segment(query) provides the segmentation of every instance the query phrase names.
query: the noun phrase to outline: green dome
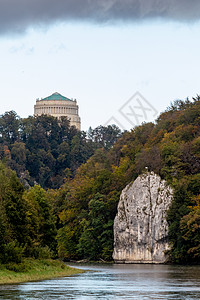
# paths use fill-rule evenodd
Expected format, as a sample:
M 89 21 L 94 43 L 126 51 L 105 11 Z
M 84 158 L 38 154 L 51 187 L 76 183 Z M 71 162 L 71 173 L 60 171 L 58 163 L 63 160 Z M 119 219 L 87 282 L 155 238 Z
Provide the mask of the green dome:
M 47 101 L 49 100 L 53 100 L 56 101 L 54 100 L 59 101 L 59 100 L 66 101 L 72 101 L 72 100 L 68 98 L 63 96 L 60 94 L 56 92 L 57 93 L 53 93 L 52 95 L 42 99 L 43 100 Z

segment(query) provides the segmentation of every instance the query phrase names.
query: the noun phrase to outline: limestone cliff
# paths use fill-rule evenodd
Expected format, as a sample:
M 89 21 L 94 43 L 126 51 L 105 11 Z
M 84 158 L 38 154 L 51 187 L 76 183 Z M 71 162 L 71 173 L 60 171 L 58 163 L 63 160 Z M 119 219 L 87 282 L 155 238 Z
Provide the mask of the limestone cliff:
M 166 259 L 164 252 L 165 250 L 169 249 L 168 240 L 168 225 L 166 219 L 166 213 L 172 200 L 173 190 L 157 175 L 151 172 L 139 176 L 134 182 L 130 184 L 122 191 L 118 207 L 118 212 L 115 218 L 114 225 L 114 247 L 113 258 L 115 262 L 128 263 L 163 263 Z

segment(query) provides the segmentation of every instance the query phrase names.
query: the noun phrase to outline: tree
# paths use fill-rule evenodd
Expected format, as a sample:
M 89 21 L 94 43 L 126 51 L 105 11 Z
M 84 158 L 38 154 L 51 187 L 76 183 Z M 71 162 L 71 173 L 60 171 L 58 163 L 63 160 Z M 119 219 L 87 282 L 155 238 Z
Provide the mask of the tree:
M 186 243 L 186 248 L 188 257 L 188 261 L 190 261 L 198 263 L 200 258 L 200 208 L 199 208 L 195 210 L 184 216 L 181 220 L 180 225 L 181 232 Z
M 0 133 L 1 141 L 6 143 L 11 144 L 18 140 L 19 138 L 19 116 L 13 111 L 9 111 L 11 112 L 6 112 L 5 114 L 0 116 Z
M 0 261 L 5 262 L 9 260 L 13 260 L 16 261 L 20 260 L 22 255 L 18 255 L 20 249 L 22 254 L 23 247 L 27 241 L 27 232 L 26 213 L 27 207 L 22 198 L 24 190 L 22 185 L 17 177 L 15 172 L 8 168 L 6 168 L 4 164 L 0 163 Z
M 106 126 L 99 126 L 94 129 L 93 129 L 90 127 L 88 131 L 88 138 L 93 141 L 96 145 L 96 148 L 101 148 L 110 149 L 121 135 L 122 134 L 120 129 L 115 125 L 110 125 Z
M 27 213 L 27 216 L 29 223 L 32 242 L 32 246 L 43 247 L 47 247 L 55 253 L 56 249 L 56 240 L 55 238 L 57 233 L 56 228 L 56 219 L 52 212 L 52 208 L 50 202 L 48 198 L 47 192 L 38 185 L 36 185 L 30 189 L 24 195 L 24 199 L 28 205 L 29 209 Z M 35 251 L 37 254 L 37 249 L 33 249 L 35 254 Z M 31 249 L 28 250 L 31 251 Z
M 88 220 L 84 222 L 84 228 L 79 240 L 78 250 L 81 256 L 81 257 L 88 258 L 92 260 L 96 260 L 101 258 L 106 259 L 111 259 L 112 246 L 109 242 L 111 241 L 112 234 L 112 230 L 113 222 L 108 218 L 108 214 L 104 196 L 98 193 L 97 193 L 93 199 L 89 201 L 88 207 L 89 209 Z

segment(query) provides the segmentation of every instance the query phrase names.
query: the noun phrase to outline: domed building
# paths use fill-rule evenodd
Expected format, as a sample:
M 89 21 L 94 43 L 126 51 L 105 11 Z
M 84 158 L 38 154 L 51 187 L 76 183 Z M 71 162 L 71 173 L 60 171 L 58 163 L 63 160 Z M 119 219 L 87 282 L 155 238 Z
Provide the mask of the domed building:
M 58 119 L 64 116 L 68 118 L 71 126 L 75 126 L 78 130 L 81 130 L 81 122 L 78 111 L 79 107 L 78 107 L 76 99 L 75 100 L 67 98 L 56 92 L 57 93 L 53 93 L 51 96 L 41 99 L 42 100 L 37 99 L 35 104 L 34 107 L 34 115 L 36 116 L 40 116 L 43 114 L 50 115 L 58 118 Z

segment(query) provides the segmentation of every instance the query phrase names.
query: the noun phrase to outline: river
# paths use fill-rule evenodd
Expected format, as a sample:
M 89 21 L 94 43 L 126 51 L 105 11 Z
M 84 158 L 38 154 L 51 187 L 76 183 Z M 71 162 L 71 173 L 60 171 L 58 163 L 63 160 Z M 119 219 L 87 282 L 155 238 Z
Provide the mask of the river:
M 32 300 L 33 299 L 60 299 L 75 299 L 79 300 L 86 299 L 106 299 L 110 300 L 121 299 L 135 299 L 139 300 L 154 299 L 181 300 L 200 299 L 200 266 L 182 266 L 160 265 L 116 265 L 78 265 L 78 267 L 89 271 L 75 276 L 35 282 L 13 285 L 6 285 L 0 286 L 0 299 L 11 299 L 15 300 L 20 299 Z

